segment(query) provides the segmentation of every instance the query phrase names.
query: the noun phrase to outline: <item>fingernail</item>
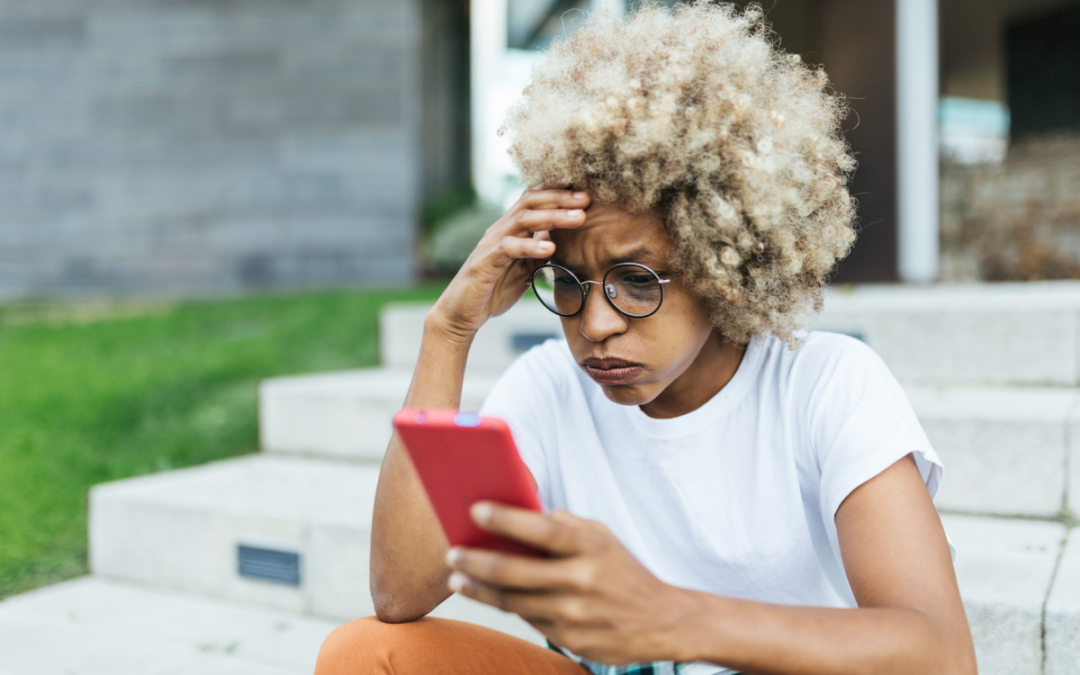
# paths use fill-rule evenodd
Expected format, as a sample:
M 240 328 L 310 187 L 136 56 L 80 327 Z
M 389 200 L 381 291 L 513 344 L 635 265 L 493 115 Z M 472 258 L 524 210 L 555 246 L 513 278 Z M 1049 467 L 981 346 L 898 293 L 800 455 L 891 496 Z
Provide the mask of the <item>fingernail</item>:
M 459 572 L 455 572 L 448 578 L 448 587 L 455 592 L 459 592 L 467 586 L 468 578 L 464 573 Z
M 578 200 L 586 198 L 586 193 L 582 192 L 576 192 L 573 194 L 573 198 Z
M 566 212 L 566 216 L 569 218 L 575 218 L 582 214 L 582 209 L 573 209 Z
M 544 241 L 539 243 L 539 247 L 541 251 L 552 251 L 555 247 L 553 243 L 548 241 Z
M 445 559 L 447 565 L 452 566 L 458 562 L 461 558 L 462 554 L 460 550 L 456 548 L 450 548 L 447 552 Z
M 480 502 L 473 505 L 471 510 L 474 521 L 481 523 L 486 523 L 491 520 L 494 510 L 491 504 L 484 502 Z

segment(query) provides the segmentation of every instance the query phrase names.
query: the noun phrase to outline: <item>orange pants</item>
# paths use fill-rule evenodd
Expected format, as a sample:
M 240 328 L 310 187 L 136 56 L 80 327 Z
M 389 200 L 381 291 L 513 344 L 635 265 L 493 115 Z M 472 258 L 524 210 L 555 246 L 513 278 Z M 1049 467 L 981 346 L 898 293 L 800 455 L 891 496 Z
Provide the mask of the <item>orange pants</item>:
M 363 675 L 374 674 L 417 675 L 488 675 L 494 673 L 501 675 L 587 675 L 585 669 L 568 658 L 551 650 L 495 630 L 460 621 L 427 617 L 414 622 L 399 624 L 385 624 L 372 616 L 341 625 L 327 637 L 320 650 L 314 675 Z

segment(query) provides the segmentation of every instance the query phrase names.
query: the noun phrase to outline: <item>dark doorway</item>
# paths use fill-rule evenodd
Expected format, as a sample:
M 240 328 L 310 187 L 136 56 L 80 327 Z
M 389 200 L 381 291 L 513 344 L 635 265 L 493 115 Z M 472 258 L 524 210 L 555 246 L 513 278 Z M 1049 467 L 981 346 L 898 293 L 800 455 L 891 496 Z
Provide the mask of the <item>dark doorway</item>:
M 1020 18 L 1009 22 L 1006 35 L 1007 94 L 1011 115 L 1011 138 L 1015 141 L 1030 136 L 1043 134 L 1080 131 L 1080 6 L 1075 6 L 1030 18 Z

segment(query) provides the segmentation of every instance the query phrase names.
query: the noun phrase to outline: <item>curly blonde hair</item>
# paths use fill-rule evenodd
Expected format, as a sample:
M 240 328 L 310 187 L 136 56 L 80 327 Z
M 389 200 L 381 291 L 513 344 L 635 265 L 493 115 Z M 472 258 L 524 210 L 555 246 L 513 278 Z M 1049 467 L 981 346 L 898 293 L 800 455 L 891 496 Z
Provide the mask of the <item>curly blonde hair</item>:
M 742 343 L 768 332 L 797 345 L 792 333 L 822 305 L 822 290 L 832 269 L 849 251 L 855 239 L 854 204 L 846 186 L 855 164 L 839 127 L 847 111 L 842 97 L 831 93 L 826 74 L 773 47 L 775 38 L 757 5 L 742 11 L 731 5 L 698 3 L 671 8 L 646 3 L 624 19 L 596 12 L 568 37 L 555 43 L 499 132 L 510 132 L 510 151 L 528 184 L 551 179 L 588 190 L 599 201 L 616 204 L 632 213 L 657 208 L 674 247 L 672 265 L 708 307 L 714 324 L 728 339 Z

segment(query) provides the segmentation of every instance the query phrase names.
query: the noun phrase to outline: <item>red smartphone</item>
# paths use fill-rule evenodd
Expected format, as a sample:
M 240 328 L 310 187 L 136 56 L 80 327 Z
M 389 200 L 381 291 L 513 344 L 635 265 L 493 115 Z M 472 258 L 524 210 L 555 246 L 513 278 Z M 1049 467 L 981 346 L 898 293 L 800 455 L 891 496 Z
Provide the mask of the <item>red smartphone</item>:
M 544 553 L 521 543 L 493 535 L 478 528 L 469 516 L 469 508 L 478 501 L 491 501 L 542 512 L 530 472 L 520 457 L 507 424 L 500 419 L 449 409 L 403 409 L 394 416 L 393 425 L 402 439 L 450 544 L 480 548 L 536 557 L 546 557 Z

